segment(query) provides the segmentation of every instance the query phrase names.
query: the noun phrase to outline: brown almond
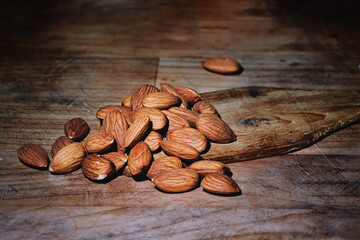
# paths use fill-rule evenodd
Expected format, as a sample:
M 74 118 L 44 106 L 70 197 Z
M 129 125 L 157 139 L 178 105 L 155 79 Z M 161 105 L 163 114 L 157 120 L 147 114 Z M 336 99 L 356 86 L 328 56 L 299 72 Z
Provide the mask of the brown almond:
M 205 114 L 199 114 L 199 115 L 196 121 L 196 128 L 201 132 L 211 141 L 218 143 L 230 143 L 236 141 L 237 137 L 236 136 L 229 126 L 223 121 L 220 118 L 213 114 L 209 114 L 203 113 Z
M 178 157 L 171 156 L 167 156 L 158 159 L 154 161 L 153 162 L 151 165 L 149 170 L 148 171 L 146 176 L 151 179 L 155 177 L 158 174 L 164 171 L 170 170 L 173 169 L 183 168 L 183 165 L 181 161 Z
M 127 161 L 127 156 L 124 154 L 120 152 L 112 152 L 105 154 L 104 154 L 100 156 L 114 163 L 116 170 L 117 171 L 123 167 L 126 163 Z
M 210 174 L 207 174 L 203 179 L 201 182 L 201 187 L 208 192 L 215 194 L 222 195 L 233 195 L 238 194 L 240 193 L 240 189 L 236 182 L 233 179 L 226 175 L 219 173 L 214 173 Z
M 146 84 L 137 89 L 133 94 L 131 100 L 131 106 L 132 110 L 135 110 L 142 107 L 142 101 L 145 96 L 151 93 L 159 92 L 159 89 L 154 86 Z
M 139 142 L 131 149 L 129 154 L 128 161 L 128 166 L 132 176 L 137 175 L 145 173 L 149 168 L 151 163 L 152 157 L 152 155 L 149 146 L 144 142 Z
M 187 87 L 179 86 L 175 86 L 175 88 L 185 99 L 189 104 L 193 104 L 200 100 L 201 99 L 200 94 L 193 89 Z
M 146 116 L 149 116 L 152 124 L 152 129 L 155 130 L 159 130 L 163 128 L 166 124 L 167 123 L 167 119 L 165 115 L 158 109 L 146 107 L 142 107 L 137 109 L 130 114 L 130 118 L 131 122 L 133 122 L 138 119 L 140 118 L 140 119 Z
M 141 140 L 146 134 L 149 130 L 150 126 L 150 118 L 147 116 L 143 117 L 136 120 L 135 120 L 131 126 L 127 131 L 125 134 L 125 147 L 128 148 L 133 146 Z
M 75 141 L 80 141 L 86 137 L 90 130 L 89 126 L 84 119 L 80 118 L 76 118 L 69 120 L 65 125 L 64 130 L 65 128 L 65 135 L 71 139 L 72 139 Z
M 73 140 L 68 137 L 64 136 L 60 136 L 62 137 L 57 138 L 52 146 L 51 151 L 51 156 L 54 157 L 57 153 L 60 150 L 64 147 L 74 142 Z
M 48 166 L 49 162 L 49 158 L 47 152 L 41 146 L 34 144 L 26 144 L 18 149 L 17 153 L 20 160 L 27 165 L 37 168 L 45 168 Z
M 100 153 L 105 151 L 112 147 L 114 143 L 114 139 L 112 135 L 104 132 L 98 132 L 88 138 L 87 139 L 85 143 L 85 149 L 87 153 Z
M 200 158 L 200 154 L 199 153 L 196 149 L 191 146 L 187 144 L 173 141 L 166 140 L 162 140 L 161 142 L 160 140 L 160 145 L 164 152 L 169 155 L 176 156 L 184 160 L 192 161 L 196 161 Z
M 131 110 L 131 102 L 132 94 L 130 94 L 126 96 L 122 101 L 122 106 L 129 107 Z
M 174 87 L 169 84 L 164 83 L 160 83 L 161 89 L 161 91 L 166 92 L 167 92 L 176 96 L 180 99 L 181 103 L 180 108 L 185 108 L 185 109 L 189 108 L 188 104 L 185 98 L 177 91 L 175 87 Z
M 117 143 L 117 147 L 118 151 L 125 151 L 125 134 L 128 128 L 128 125 L 124 116 L 118 111 L 114 111 L 107 113 L 103 121 L 103 124 L 101 128 L 100 127 L 100 132 L 104 132 L 112 135 Z
M 187 144 L 191 146 L 196 149 L 199 153 L 203 152 L 206 149 L 208 141 L 204 134 L 197 130 L 198 129 L 190 128 L 181 128 L 183 129 L 178 129 L 174 130 L 167 134 L 167 140 L 174 141 Z
M 191 110 L 177 107 L 172 107 L 168 110 L 171 112 L 178 115 L 184 119 L 189 123 L 191 127 L 195 127 L 196 125 L 196 120 L 199 114 Z
M 198 102 L 194 104 L 193 108 L 193 112 L 194 111 L 198 113 L 206 113 L 219 115 L 215 107 L 211 105 L 211 104 L 204 101 L 198 101 Z
M 115 165 L 110 161 L 104 158 L 97 154 L 92 154 L 90 155 L 89 155 L 83 160 L 82 165 L 82 171 L 84 175 L 85 176 L 89 179 L 94 181 L 98 181 L 103 180 L 111 175 L 115 172 Z
M 231 74 L 238 73 L 240 70 L 240 64 L 234 59 L 226 57 L 214 57 L 212 58 L 206 59 L 202 64 L 203 67 L 208 70 L 216 73 L 227 74 Z
M 231 175 L 231 171 L 229 167 L 222 163 L 217 161 L 206 160 L 203 160 L 192 163 L 190 166 L 187 167 L 194 170 L 202 177 L 203 177 L 208 174 L 215 173 L 221 173 L 227 175 Z
M 180 168 L 182 169 L 176 169 L 165 171 L 162 172 L 156 175 L 152 180 L 156 187 L 166 192 L 170 192 L 175 193 L 185 192 L 193 189 L 197 187 L 199 183 L 199 179 L 198 175 L 195 170 L 190 169 L 186 169 Z
M 123 174 L 127 177 L 133 177 L 133 176 L 130 171 L 128 165 L 126 165 L 124 169 Z
M 80 167 L 83 160 L 85 156 L 85 151 L 83 147 L 83 144 L 79 142 L 75 142 L 61 149 L 54 157 L 50 163 L 49 168 L 51 172 L 59 174 L 63 174 L 68 173 L 75 170 Z
M 162 136 L 157 132 L 153 131 L 151 131 L 144 140 L 145 144 L 146 142 L 150 148 L 151 151 L 154 152 L 158 150 L 160 146 L 160 143 L 158 143 L 162 140 Z
M 176 129 L 184 128 L 186 127 L 190 127 L 190 125 L 188 121 L 181 117 L 181 116 L 167 110 L 162 110 L 162 111 L 166 116 L 168 120 L 168 129 L 167 131 L 168 133 Z
M 172 94 L 165 92 L 155 92 L 157 93 L 152 93 L 145 96 L 142 101 L 142 104 L 144 107 L 148 107 L 160 109 L 168 109 L 168 108 L 179 104 L 180 103 L 180 99 L 176 96 Z
M 106 114 L 113 111 L 117 111 L 121 112 L 124 117 L 128 116 L 130 114 L 131 110 L 131 108 L 126 106 L 114 105 L 107 105 L 102 107 L 97 111 L 96 116 L 97 118 L 101 120 L 105 118 Z

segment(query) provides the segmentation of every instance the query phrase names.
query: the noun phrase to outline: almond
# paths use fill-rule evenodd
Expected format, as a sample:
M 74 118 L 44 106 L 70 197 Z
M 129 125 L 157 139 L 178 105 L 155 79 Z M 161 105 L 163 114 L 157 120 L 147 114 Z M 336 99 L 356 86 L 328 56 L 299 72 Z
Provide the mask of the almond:
M 98 132 L 93 135 L 89 137 L 86 141 L 85 145 L 85 149 L 87 152 L 88 153 L 100 153 L 105 151 L 112 147 L 114 143 L 114 139 L 112 135 L 104 132 Z
M 133 94 L 131 100 L 131 106 L 132 110 L 135 110 L 141 107 L 142 107 L 142 101 L 145 96 L 151 93 L 159 92 L 159 89 L 158 89 L 154 86 L 146 84 L 137 89 Z
M 100 156 L 114 163 L 117 172 L 118 171 L 126 164 L 127 160 L 127 156 L 125 154 L 118 152 L 112 152 L 105 154 L 104 154 Z
M 130 118 L 131 122 L 133 122 L 138 119 L 147 116 L 149 116 L 152 124 L 152 129 L 155 130 L 159 130 L 163 128 L 166 124 L 167 123 L 167 119 L 165 115 L 158 109 L 146 107 L 142 107 L 134 111 L 130 114 Z
M 128 126 L 125 117 L 118 111 L 114 111 L 107 113 L 103 121 L 103 124 L 101 128 L 100 127 L 100 132 L 104 132 L 112 135 L 117 143 L 117 147 L 118 151 L 125 151 L 125 134 L 128 128 Z
M 160 109 L 167 109 L 180 103 L 180 99 L 176 96 L 172 94 L 165 92 L 155 92 L 157 93 L 152 93 L 145 96 L 142 101 L 142 105 L 145 107 L 150 107 Z
M 127 177 L 133 177 L 133 176 L 130 171 L 128 165 L 126 165 L 124 169 L 123 174 Z
M 185 99 L 189 104 L 193 104 L 200 100 L 201 98 L 199 93 L 192 89 L 191 88 L 179 86 L 175 86 L 175 88 Z
M 202 66 L 206 69 L 213 72 L 217 73 L 226 74 L 231 74 L 238 73 L 240 70 L 240 64 L 234 59 L 226 57 L 214 57 L 206 60 L 202 63 Z
M 192 163 L 190 166 L 187 167 L 194 170 L 202 177 L 203 177 L 208 174 L 213 173 L 221 173 L 227 175 L 231 175 L 231 171 L 229 167 L 222 163 L 217 161 L 206 160 L 203 160 Z
M 162 111 L 166 116 L 168 120 L 168 129 L 167 131 L 168 133 L 176 129 L 188 127 L 190 127 L 190 126 L 189 122 L 180 116 L 174 113 L 167 110 L 162 110 Z
M 196 128 L 201 132 L 211 141 L 218 143 L 230 143 L 236 141 L 237 137 L 228 125 L 218 117 L 216 115 L 203 113 L 204 114 L 199 114 L 199 115 L 196 121 Z
M 131 126 L 125 134 L 125 147 L 128 148 L 133 146 L 137 143 L 145 136 L 148 131 L 150 127 L 150 118 L 147 116 L 144 117 L 136 120 L 135 120 Z
M 183 129 L 178 129 L 174 130 L 167 134 L 167 140 L 174 141 L 187 144 L 191 146 L 196 149 L 199 153 L 203 152 L 206 149 L 208 141 L 204 134 L 203 134 L 199 131 L 197 129 L 191 128 L 181 128 Z
M 206 113 L 219 115 L 215 107 L 211 105 L 211 104 L 204 101 L 199 101 L 193 105 L 193 111 L 200 113 Z
M 52 146 L 51 151 L 51 156 L 54 157 L 57 153 L 60 150 L 64 147 L 74 142 L 73 140 L 68 137 L 64 136 L 60 136 L 62 137 L 57 138 Z
M 80 141 L 86 137 L 90 130 L 89 126 L 88 125 L 84 119 L 80 118 L 76 118 L 69 120 L 65 125 L 65 135 L 74 140 L 75 141 Z
M 17 153 L 20 160 L 27 165 L 37 168 L 45 168 L 49 165 L 49 160 L 47 152 L 40 146 L 35 144 L 26 144 L 18 149 Z
M 211 174 L 207 174 L 203 179 L 201 183 L 201 187 L 208 192 L 221 195 L 233 195 L 238 194 L 240 193 L 240 189 L 235 181 L 231 178 L 230 177 L 220 173 L 213 173 Z
M 124 98 L 122 102 L 122 106 L 129 107 L 131 110 L 131 102 L 132 94 L 127 95 L 125 98 Z
M 98 181 L 103 180 L 114 173 L 115 171 L 115 165 L 110 161 L 96 154 L 91 154 L 86 157 L 82 163 L 82 171 L 84 175 L 85 176 L 89 179 L 94 181 Z
M 173 169 L 183 168 L 183 165 L 181 161 L 178 157 L 168 156 L 164 157 L 163 157 L 156 160 L 152 163 L 150 168 L 148 171 L 146 176 L 151 179 L 155 177 L 158 174 L 164 171 L 170 170 Z
M 80 167 L 83 160 L 85 156 L 85 152 L 83 146 L 83 144 L 79 142 L 75 142 L 61 149 L 54 157 L 50 163 L 49 168 L 51 172 L 59 174 L 63 174 L 68 173 L 75 170 Z
M 172 86 L 168 84 L 164 83 L 160 83 L 161 89 L 162 90 L 160 91 L 167 92 L 176 96 L 180 99 L 181 103 L 180 107 L 183 108 L 187 109 L 188 108 L 188 104 L 185 98 Z
M 188 169 L 174 169 L 172 170 L 164 171 L 156 175 L 152 180 L 156 187 L 166 192 L 171 192 L 176 193 L 185 192 L 193 189 L 198 186 L 199 180 L 198 174 L 194 170 Z
M 124 117 L 128 116 L 130 114 L 131 110 L 131 108 L 126 106 L 114 105 L 107 105 L 102 107 L 97 111 L 96 116 L 97 118 L 101 120 L 105 118 L 106 114 L 113 111 L 117 111 L 121 112 Z
M 162 140 L 161 142 L 160 140 L 160 145 L 164 152 L 169 155 L 176 156 L 184 160 L 193 161 L 197 161 L 200 157 L 200 155 L 198 151 L 194 148 L 187 144 L 173 141 L 166 140 Z
M 153 152 L 157 151 L 160 147 L 160 143 L 158 143 L 162 140 L 162 136 L 157 132 L 153 131 L 151 131 L 145 139 L 144 142 L 147 143 L 150 148 L 151 151 Z
M 139 142 L 131 149 L 129 154 L 128 161 L 128 166 L 132 176 L 142 174 L 146 172 L 150 166 L 152 158 L 152 155 L 149 146 L 144 142 Z
M 195 127 L 196 125 L 196 120 L 199 114 L 191 110 L 177 107 L 172 107 L 168 110 L 171 112 L 178 115 L 184 119 L 189 123 L 191 127 Z

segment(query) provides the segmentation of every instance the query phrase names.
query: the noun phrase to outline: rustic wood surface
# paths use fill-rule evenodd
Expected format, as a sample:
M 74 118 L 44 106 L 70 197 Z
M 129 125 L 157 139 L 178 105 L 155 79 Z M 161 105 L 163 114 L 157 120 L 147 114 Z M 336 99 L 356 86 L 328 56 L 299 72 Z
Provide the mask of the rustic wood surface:
M 33 2 L 19 1 L 3 4 L 0 10 L 0 124 L 0 239 L 239 239 L 268 239 L 272 238 L 301 239 L 360 239 L 360 124 L 355 124 L 340 130 L 307 148 L 290 154 L 229 164 L 235 181 L 239 184 L 243 194 L 233 197 L 222 197 L 208 194 L 199 188 L 183 194 L 167 194 L 157 191 L 149 181 L 134 181 L 124 176 L 118 176 L 107 184 L 96 184 L 85 179 L 80 171 L 60 176 L 26 167 L 17 158 L 16 150 L 25 143 L 39 144 L 49 151 L 55 139 L 64 134 L 63 125 L 69 119 L 80 116 L 88 122 L 93 131 L 100 126 L 95 114 L 98 107 L 118 102 L 144 82 L 157 85 L 161 82 L 191 87 L 211 98 L 206 92 L 253 86 L 279 88 L 315 90 L 338 90 L 349 91 L 349 95 L 338 101 L 336 109 L 329 108 L 329 116 L 335 111 L 347 113 L 347 106 L 355 106 L 346 118 L 356 114 L 358 104 L 347 101 L 355 89 L 360 91 L 360 23 L 359 4 L 352 1 L 328 1 L 325 6 L 322 1 L 245 0 L 207 1 L 63 1 L 55 0 Z M 218 55 L 236 58 L 245 69 L 241 75 L 225 76 L 208 72 L 201 67 L 201 60 Z M 211 101 L 221 109 L 220 97 Z M 227 109 L 220 114 L 227 116 Z

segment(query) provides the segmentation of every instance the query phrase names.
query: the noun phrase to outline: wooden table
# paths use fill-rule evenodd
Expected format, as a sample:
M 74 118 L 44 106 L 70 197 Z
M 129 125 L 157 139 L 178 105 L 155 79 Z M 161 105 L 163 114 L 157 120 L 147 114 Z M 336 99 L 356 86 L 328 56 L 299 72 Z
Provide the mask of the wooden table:
M 115 104 L 142 84 L 156 84 L 162 82 L 194 88 L 201 93 L 237 87 L 255 86 L 339 90 L 360 90 L 360 21 L 359 6 L 351 1 L 340 3 L 336 1 L 270 1 L 231 0 L 221 1 L 54 1 L 17 1 L 0 7 L 0 123 L 0 239 L 227 239 L 310 238 L 353 239 L 360 238 L 360 124 L 355 124 L 332 135 L 306 149 L 287 155 L 229 164 L 235 180 L 243 191 L 241 196 L 223 197 L 207 194 L 201 188 L 182 194 L 167 194 L 157 191 L 150 181 L 134 181 L 122 175 L 107 184 L 96 184 L 85 179 L 80 170 L 64 175 L 51 175 L 49 171 L 40 171 L 29 168 L 19 162 L 16 151 L 22 144 L 31 143 L 39 144 L 49 151 L 54 140 L 63 134 L 63 125 L 69 119 L 79 116 L 85 119 L 94 131 L 100 126 L 95 116 L 97 108 L 107 104 Z M 231 56 L 241 63 L 245 70 L 241 75 L 227 76 L 213 74 L 202 69 L 200 62 L 210 56 Z

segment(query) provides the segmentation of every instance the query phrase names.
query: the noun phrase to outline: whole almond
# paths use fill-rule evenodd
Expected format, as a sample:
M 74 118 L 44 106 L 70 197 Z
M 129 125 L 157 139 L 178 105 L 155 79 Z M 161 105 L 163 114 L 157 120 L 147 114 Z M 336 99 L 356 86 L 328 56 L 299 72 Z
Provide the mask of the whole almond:
M 179 115 L 176 114 L 167 110 L 162 110 L 162 111 L 166 116 L 168 120 L 168 129 L 167 131 L 168 133 L 176 129 L 188 127 L 190 127 L 190 126 L 189 122 Z
M 229 167 L 222 163 L 217 161 L 206 160 L 203 160 L 192 163 L 190 166 L 187 167 L 194 170 L 202 177 L 203 177 L 208 174 L 213 173 L 221 173 L 226 175 L 230 175 L 231 173 L 231 171 Z
M 214 173 L 210 174 L 207 174 L 203 179 L 201 182 L 201 187 L 208 192 L 220 195 L 234 195 L 240 193 L 240 189 L 235 181 L 231 178 L 230 177 L 220 173 Z
M 154 86 L 146 84 L 138 88 L 133 94 L 131 100 L 131 106 L 132 110 L 135 110 L 141 107 L 142 107 L 142 101 L 145 96 L 151 93 L 159 92 L 159 89 Z
M 206 113 L 219 115 L 215 107 L 211 105 L 211 104 L 204 101 L 199 101 L 193 105 L 193 111 L 200 113 Z
M 184 119 L 187 120 L 191 127 L 195 127 L 196 125 L 196 120 L 199 114 L 191 110 L 177 107 L 172 107 L 168 110 L 171 112 L 178 115 Z
M 167 92 L 176 96 L 180 99 L 181 103 L 180 108 L 184 108 L 187 109 L 189 107 L 187 102 L 185 98 L 177 91 L 175 87 L 174 87 L 169 84 L 164 83 L 160 83 L 161 89 L 161 91 L 166 92 Z
M 60 136 L 62 137 L 57 138 L 52 146 L 51 151 L 51 156 L 54 157 L 57 153 L 60 150 L 64 147 L 74 142 L 73 140 L 68 137 L 64 136 Z
M 131 110 L 131 102 L 132 94 L 130 94 L 126 96 L 122 101 L 122 106 L 129 107 Z
M 178 157 L 171 156 L 167 156 L 158 159 L 152 162 L 151 166 L 146 175 L 147 177 L 151 179 L 155 177 L 158 174 L 164 171 L 170 170 L 173 169 L 183 168 L 183 165 L 181 161 Z
M 104 154 L 100 156 L 114 163 L 117 172 L 118 171 L 126 164 L 127 160 L 127 156 L 125 154 L 118 152 L 112 152 L 105 154 Z
M 20 160 L 27 165 L 37 168 L 45 168 L 49 165 L 49 160 L 47 152 L 40 146 L 35 144 L 26 144 L 18 149 L 17 153 Z
M 128 161 L 129 170 L 133 176 L 136 175 L 142 174 L 146 172 L 150 166 L 152 158 L 152 155 L 149 146 L 144 142 L 139 142 L 131 149 L 129 154 Z
M 146 107 L 142 107 L 137 109 L 130 114 L 130 118 L 131 122 L 133 122 L 138 119 L 140 118 L 140 119 L 146 116 L 149 116 L 152 124 L 152 129 L 155 130 L 159 130 L 163 128 L 166 124 L 167 123 L 167 119 L 165 115 L 158 109 Z
M 201 99 L 200 94 L 193 89 L 187 87 L 179 86 L 175 86 L 175 88 L 185 99 L 189 104 L 193 104 L 200 100 Z
M 175 193 L 185 192 L 193 189 L 198 186 L 199 182 L 199 178 L 197 172 L 191 169 L 184 169 L 180 168 L 182 169 L 176 169 L 165 171 L 162 172 L 156 175 L 152 180 L 156 187 L 166 192 L 170 192 Z
M 160 109 L 167 109 L 180 103 L 180 99 L 176 96 L 172 94 L 165 92 L 155 92 L 157 93 L 152 93 L 145 96 L 142 101 L 142 105 L 145 107 L 150 107 Z
M 240 70 L 240 64 L 234 59 L 226 57 L 215 57 L 205 60 L 202 64 L 202 66 L 206 69 L 213 72 L 224 74 L 229 74 L 238 73 Z
M 67 136 L 75 141 L 80 141 L 86 137 L 90 130 L 89 126 L 88 125 L 84 119 L 80 118 L 76 118 L 69 120 L 65 125 L 64 130 L 65 128 L 65 135 Z
M 184 160 L 192 161 L 196 161 L 200 158 L 200 154 L 199 153 L 196 149 L 191 146 L 187 144 L 173 141 L 166 140 L 162 140 L 161 142 L 160 140 L 160 145 L 164 152 L 169 155 L 176 156 Z
M 208 141 L 204 134 L 197 130 L 198 129 L 190 128 L 181 128 L 183 129 L 178 129 L 174 130 L 167 134 L 167 140 L 169 140 L 187 144 L 191 146 L 196 149 L 199 153 L 203 152 L 206 149 Z
M 100 153 L 105 151 L 112 147 L 114 143 L 114 139 L 112 135 L 104 132 L 98 132 L 88 138 L 87 139 L 85 143 L 85 149 L 87 153 Z
M 144 140 L 145 144 L 146 142 L 150 148 L 151 151 L 154 152 L 158 150 L 160 146 L 160 143 L 158 143 L 162 140 L 162 136 L 157 132 L 153 131 L 151 131 Z
M 229 126 L 223 121 L 220 118 L 213 114 L 209 114 L 203 113 L 205 114 L 199 114 L 199 115 L 196 121 L 196 128 L 201 132 L 211 141 L 218 143 L 230 143 L 236 141 L 237 137 L 236 136 Z
M 80 167 L 83 160 L 85 156 L 85 152 L 83 146 L 83 144 L 79 142 L 75 142 L 61 149 L 54 157 L 50 163 L 49 168 L 51 172 L 59 174 L 63 174 L 68 173 L 75 170 Z
M 131 110 L 131 108 L 126 106 L 114 105 L 107 105 L 102 107 L 97 111 L 96 116 L 97 118 L 102 120 L 103 119 L 105 118 L 106 114 L 113 111 L 117 111 L 121 112 L 124 117 L 128 116 L 130 114 Z
M 89 155 L 83 160 L 82 165 L 82 171 L 84 175 L 85 176 L 91 180 L 97 181 L 102 180 L 103 180 L 114 173 L 115 171 L 115 164 L 110 161 L 96 154 L 93 154 Z
M 133 177 L 133 176 L 130 171 L 128 165 L 126 165 L 124 169 L 123 174 L 127 177 Z
M 104 132 L 112 135 L 117 143 L 117 147 L 118 151 L 125 151 L 125 134 L 128 128 L 128 125 L 124 116 L 118 111 L 114 111 L 107 113 L 103 121 L 103 124 L 101 128 L 100 127 L 100 132 Z
M 138 119 L 133 122 L 133 123 L 130 127 L 125 134 L 125 145 L 123 145 L 127 148 L 134 146 L 137 143 L 144 137 L 149 130 L 150 126 L 150 118 L 147 116 L 144 117 Z

